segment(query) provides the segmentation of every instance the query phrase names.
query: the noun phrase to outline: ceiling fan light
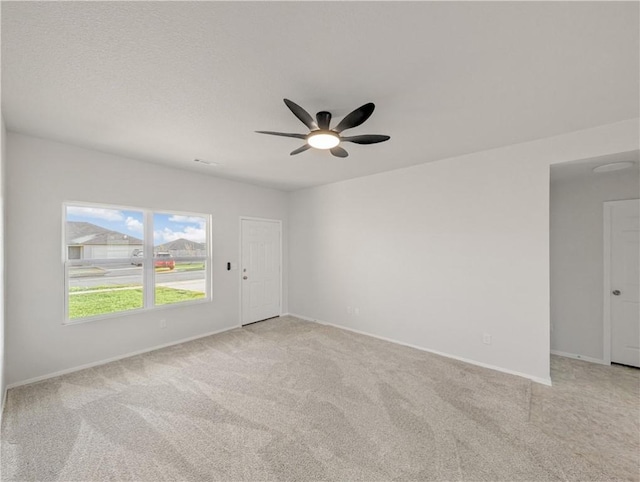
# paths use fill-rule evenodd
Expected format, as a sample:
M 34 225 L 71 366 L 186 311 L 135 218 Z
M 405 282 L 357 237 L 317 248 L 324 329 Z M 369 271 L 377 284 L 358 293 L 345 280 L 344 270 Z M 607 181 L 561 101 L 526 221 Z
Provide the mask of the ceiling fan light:
M 625 169 L 631 167 L 634 163 L 631 161 L 622 161 L 620 162 L 615 162 L 602 165 L 593 168 L 593 172 L 597 173 L 610 172 Z
M 338 135 L 330 131 L 320 131 L 317 133 L 313 133 L 309 135 L 307 139 L 307 143 L 312 147 L 318 149 L 330 149 L 336 147 L 340 143 L 340 139 Z

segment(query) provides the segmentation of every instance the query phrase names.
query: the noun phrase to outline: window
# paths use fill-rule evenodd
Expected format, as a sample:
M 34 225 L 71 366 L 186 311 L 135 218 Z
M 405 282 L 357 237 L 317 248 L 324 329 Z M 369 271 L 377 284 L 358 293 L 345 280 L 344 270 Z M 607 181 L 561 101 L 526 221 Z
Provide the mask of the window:
M 155 305 L 169 304 L 192 299 L 200 299 L 206 297 L 207 263 L 207 217 L 196 215 L 183 215 L 155 212 L 153 218 L 155 249 L 154 262 L 156 274 L 155 279 Z
M 158 212 L 142 209 L 74 203 L 64 204 L 64 245 L 66 321 L 70 322 L 162 306 L 210 300 L 210 255 L 209 216 L 201 214 Z

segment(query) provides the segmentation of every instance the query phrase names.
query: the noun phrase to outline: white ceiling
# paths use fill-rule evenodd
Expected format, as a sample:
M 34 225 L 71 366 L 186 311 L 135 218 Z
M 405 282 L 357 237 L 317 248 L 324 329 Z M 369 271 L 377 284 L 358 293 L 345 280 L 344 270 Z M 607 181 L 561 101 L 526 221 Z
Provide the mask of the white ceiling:
M 8 129 L 153 162 L 289 190 L 321 184 L 610 123 L 639 116 L 639 2 L 406 2 L 6 2 L 2 2 L 2 109 Z M 389 134 L 390 142 L 367 146 L 344 144 L 351 156 L 343 160 L 314 149 L 293 157 L 288 153 L 302 144 L 300 140 L 255 134 L 255 129 L 307 133 L 306 128 L 283 105 L 286 96 L 310 111 L 329 110 L 338 118 L 370 100 L 378 106 L 370 120 L 347 134 Z M 206 167 L 193 162 L 194 157 L 221 163 L 219 167 Z

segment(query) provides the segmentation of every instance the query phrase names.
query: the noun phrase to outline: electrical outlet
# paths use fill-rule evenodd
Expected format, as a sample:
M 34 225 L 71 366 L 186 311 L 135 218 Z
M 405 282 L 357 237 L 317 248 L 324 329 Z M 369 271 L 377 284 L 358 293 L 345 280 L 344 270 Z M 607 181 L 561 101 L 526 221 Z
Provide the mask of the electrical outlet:
M 160 322 L 160 328 L 163 329 L 167 327 L 167 324 L 166 319 L 161 319 Z
M 357 306 L 354 310 L 354 314 L 357 316 L 361 315 L 360 314 L 360 310 Z
M 490 334 L 485 333 L 484 335 L 483 333 L 483 343 L 489 345 L 492 343 L 492 339 Z
M 353 314 L 353 308 L 351 306 L 347 306 L 346 310 L 349 315 Z

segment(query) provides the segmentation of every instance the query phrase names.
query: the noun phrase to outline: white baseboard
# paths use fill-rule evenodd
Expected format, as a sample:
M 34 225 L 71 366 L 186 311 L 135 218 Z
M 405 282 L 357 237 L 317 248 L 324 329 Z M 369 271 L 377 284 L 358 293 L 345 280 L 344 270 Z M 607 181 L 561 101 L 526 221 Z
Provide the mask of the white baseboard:
M 604 360 L 576 354 L 565 352 L 555 350 L 551 350 L 551 354 L 564 357 L 581 360 L 593 363 L 604 365 L 611 365 L 608 363 Z
M 543 378 L 530 375 L 516 371 L 457 356 L 415 345 L 403 342 L 389 338 L 372 334 L 362 331 L 327 322 L 292 313 L 289 315 L 295 317 L 304 321 L 315 322 L 326 325 L 378 339 L 400 345 L 431 353 L 448 358 L 453 359 L 474 365 L 517 376 L 519 376 L 544 385 L 552 386 L 551 377 Z
M 299 319 L 303 321 L 314 322 L 316 322 L 320 324 L 329 324 L 319 320 L 313 319 L 308 317 L 293 313 L 288 313 L 288 316 L 294 317 Z
M 234 326 L 178 340 L 148 348 L 98 361 L 55 372 L 13 383 L 7 386 L 7 390 L 52 378 L 82 370 L 102 365 L 134 356 L 180 344 L 239 328 L 242 326 Z
M 0 403 L 0 432 L 1 430 L 2 422 L 4 411 L 6 404 L 8 389 L 8 387 L 6 387 L 2 395 L 2 399 Z
M 14 388 L 42 381 L 48 379 L 101 365 L 183 343 L 232 330 L 242 326 L 234 326 L 190 337 L 144 349 L 63 370 L 13 383 L 7 386 L 3 395 L 1 409 L 4 409 L 8 390 Z M 291 316 L 306 321 L 326 325 L 400 345 L 405 346 L 482 367 L 526 378 L 538 383 L 551 386 L 551 379 L 538 377 L 473 360 L 445 353 L 373 334 L 293 313 L 286 313 L 279 316 Z M 604 361 L 578 355 L 569 354 L 562 352 L 552 351 L 553 354 L 607 365 Z M 0 422 L 2 417 L 2 412 L 0 412 Z

